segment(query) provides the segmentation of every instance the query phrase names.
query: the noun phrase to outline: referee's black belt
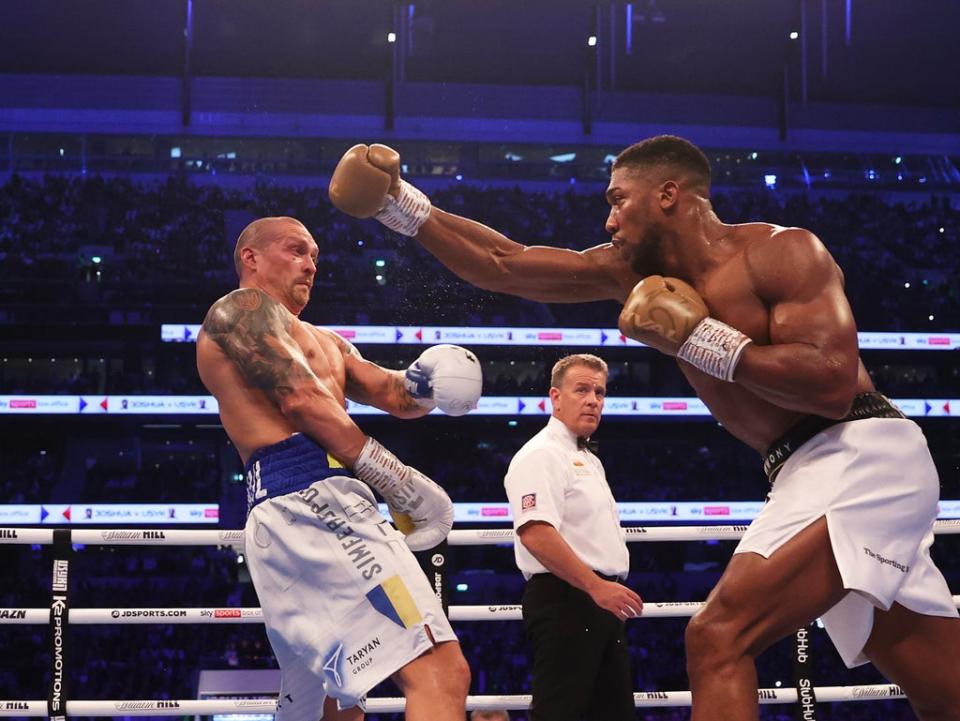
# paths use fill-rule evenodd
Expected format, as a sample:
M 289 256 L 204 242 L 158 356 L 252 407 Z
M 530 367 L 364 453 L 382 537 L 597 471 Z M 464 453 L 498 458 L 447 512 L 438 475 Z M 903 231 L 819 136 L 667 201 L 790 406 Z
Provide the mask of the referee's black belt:
M 847 415 L 839 419 L 833 419 L 812 415 L 803 418 L 770 446 L 764 457 L 763 469 L 772 485 L 781 469 L 791 455 L 805 443 L 824 430 L 837 424 L 870 418 L 892 418 L 903 419 L 907 417 L 885 396 L 877 392 L 868 392 L 855 395 L 851 409 Z
M 614 582 L 620 583 L 626 578 L 621 576 L 604 574 L 594 570 L 593 573 L 604 580 Z M 533 574 L 527 582 L 533 581 L 536 579 L 546 580 L 548 578 L 552 578 L 567 583 L 555 575 L 546 571 L 545 573 L 541 573 Z

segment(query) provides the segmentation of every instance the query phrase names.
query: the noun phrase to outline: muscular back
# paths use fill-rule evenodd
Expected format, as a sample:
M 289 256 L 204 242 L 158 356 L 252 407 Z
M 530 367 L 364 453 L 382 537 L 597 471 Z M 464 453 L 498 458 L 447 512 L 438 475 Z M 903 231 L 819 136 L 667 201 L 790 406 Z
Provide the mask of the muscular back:
M 208 313 L 197 341 L 197 365 L 202 382 L 217 399 L 225 430 L 245 462 L 256 449 L 281 441 L 298 430 L 282 409 L 284 402 L 307 386 L 314 388 L 319 383 L 321 393 L 342 409 L 345 403 L 345 344 L 329 331 L 323 331 L 303 322 L 260 290 L 248 288 L 234 291 L 216 302 Z

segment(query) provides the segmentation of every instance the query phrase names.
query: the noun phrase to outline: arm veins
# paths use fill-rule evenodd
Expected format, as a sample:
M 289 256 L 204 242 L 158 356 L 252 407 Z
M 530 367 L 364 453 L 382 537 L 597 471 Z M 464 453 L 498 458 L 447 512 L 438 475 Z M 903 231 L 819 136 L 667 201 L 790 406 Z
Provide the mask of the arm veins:
M 280 305 L 260 290 L 246 288 L 234 291 L 220 299 L 212 306 L 203 323 L 203 329 L 209 336 L 238 367 L 251 385 L 260 389 L 278 404 L 304 382 L 315 378 L 301 350 L 290 334 L 292 316 Z

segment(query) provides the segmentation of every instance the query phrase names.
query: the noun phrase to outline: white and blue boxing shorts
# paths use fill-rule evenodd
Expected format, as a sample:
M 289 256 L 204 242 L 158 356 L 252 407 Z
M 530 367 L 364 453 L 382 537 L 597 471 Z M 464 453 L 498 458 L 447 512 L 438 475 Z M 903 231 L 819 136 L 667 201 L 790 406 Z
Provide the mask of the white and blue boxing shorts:
M 256 451 L 246 466 L 249 509 L 245 530 L 245 551 L 250 572 L 264 615 L 267 634 L 283 676 L 276 721 L 315 721 L 321 717 L 326 696 L 336 698 L 340 709 L 359 705 L 370 689 L 431 648 L 433 644 L 457 639 L 439 601 L 403 537 L 380 513 L 369 486 L 344 474 L 344 469 L 311 439 L 299 433 L 279 443 Z

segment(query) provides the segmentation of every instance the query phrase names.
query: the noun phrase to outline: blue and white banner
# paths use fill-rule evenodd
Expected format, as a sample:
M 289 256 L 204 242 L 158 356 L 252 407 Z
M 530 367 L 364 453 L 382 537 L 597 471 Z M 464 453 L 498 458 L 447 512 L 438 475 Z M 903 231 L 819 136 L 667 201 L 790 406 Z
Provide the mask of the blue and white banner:
M 0 526 L 40 525 L 161 525 L 219 524 L 219 505 L 214 503 L 47 503 L 40 504 L 0 505 Z
M 597 347 L 642 347 L 641 343 L 625 337 L 616 328 L 539 328 L 517 327 L 447 327 L 425 326 L 345 326 L 328 327 L 355 344 L 400 344 L 431 345 L 442 343 L 465 345 Z M 960 333 L 926 333 L 862 332 L 857 335 L 861 350 L 955 350 L 960 348 Z M 161 339 L 167 342 L 195 342 L 201 326 L 196 324 L 162 324 Z
M 0 396 L 0 414 L 158 415 L 217 415 L 220 407 L 213 396 L 159 396 L 155 395 L 59 396 L 22 394 Z M 607 397 L 604 410 L 605 416 L 710 418 L 711 414 L 703 402 L 697 397 Z M 548 416 L 553 409 L 547 396 L 488 396 L 480 399 L 478 406 L 469 415 L 512 416 Z M 960 399 L 912 399 L 893 399 L 894 403 L 909 417 L 960 417 Z M 347 411 L 352 415 L 386 415 L 381 410 L 348 400 Z M 441 411 L 434 410 L 433 415 L 443 415 Z
M 219 524 L 220 506 L 215 503 L 141 503 L 51 504 L 0 505 L 0 527 L 23 526 L 37 526 L 130 525 L 134 526 Z M 702 524 L 742 523 L 752 521 L 764 506 L 762 501 L 708 501 L 621 502 L 617 504 L 621 522 L 625 524 L 644 522 L 698 522 Z M 485 502 L 455 503 L 455 522 L 477 524 L 512 524 L 512 514 L 508 502 L 491 501 Z M 938 519 L 943 520 L 960 518 L 960 500 L 942 500 Z M 380 512 L 389 518 L 386 505 L 381 503 Z

